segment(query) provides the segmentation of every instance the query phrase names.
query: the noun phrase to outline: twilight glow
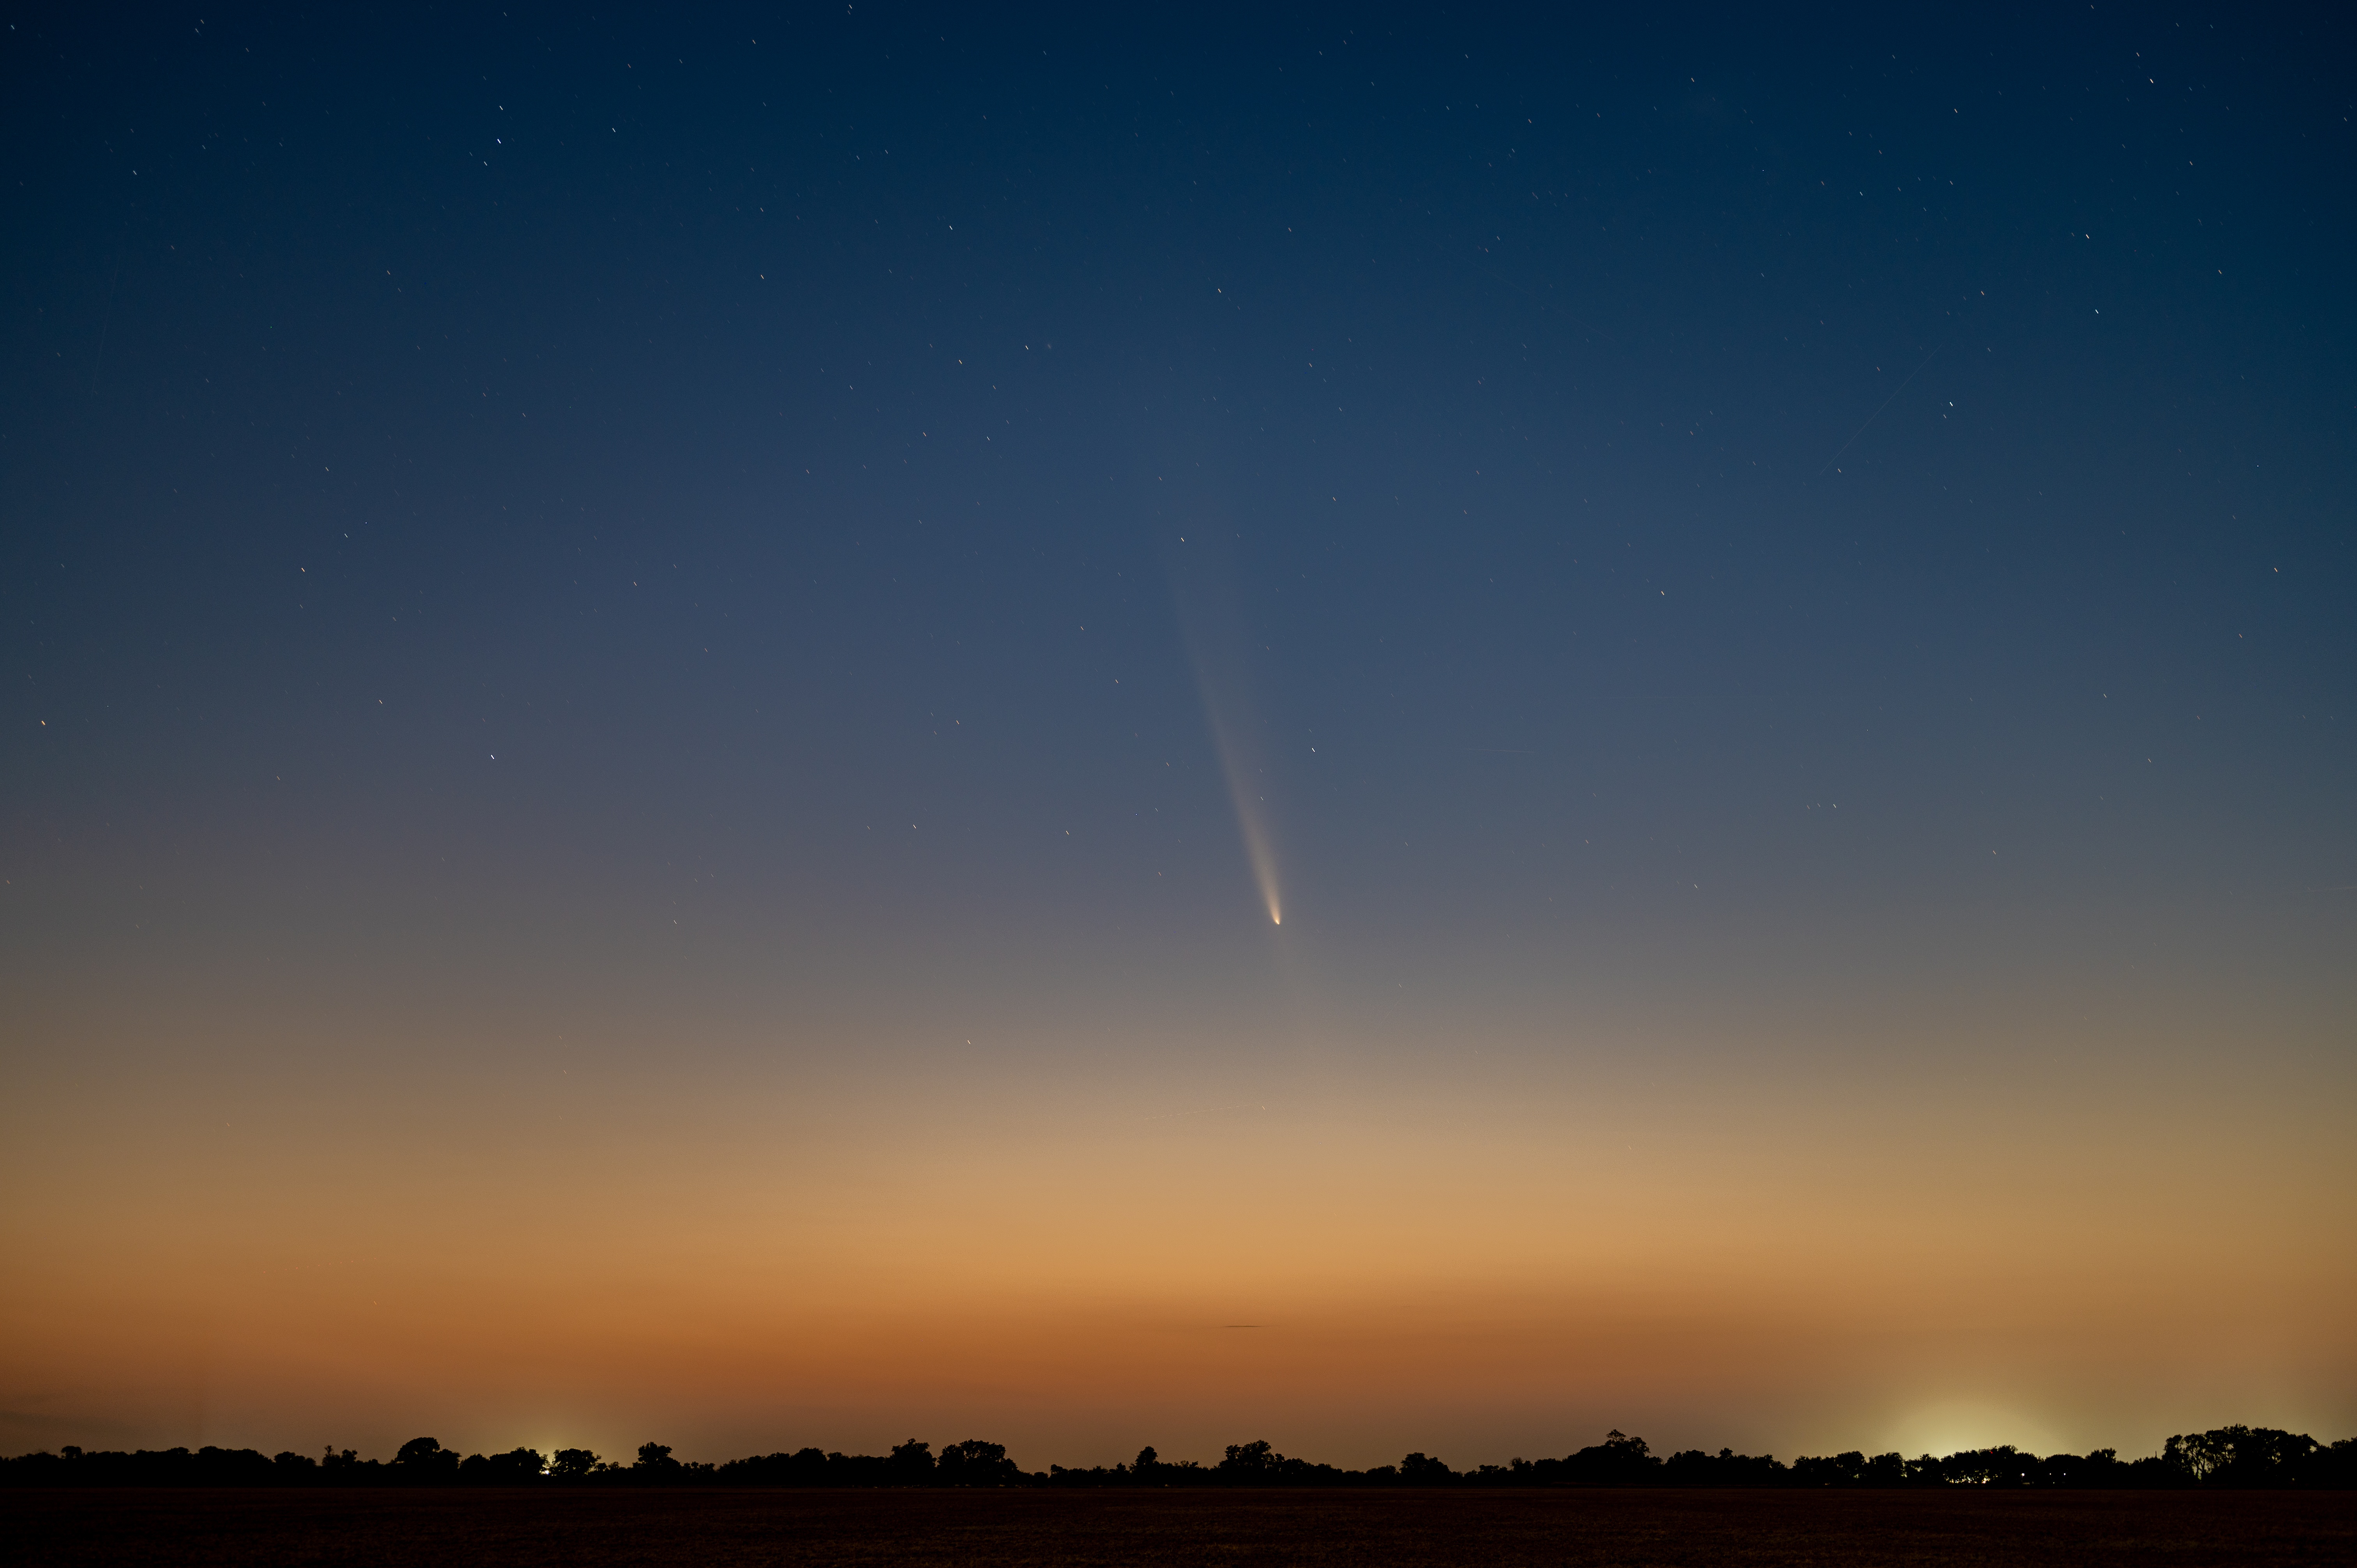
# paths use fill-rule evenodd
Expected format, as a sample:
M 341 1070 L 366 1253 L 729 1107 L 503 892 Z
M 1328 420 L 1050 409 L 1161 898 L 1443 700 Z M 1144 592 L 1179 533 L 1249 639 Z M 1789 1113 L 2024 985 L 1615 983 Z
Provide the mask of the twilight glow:
M 2357 1432 L 2357 1071 L 2350 1028 L 2357 888 L 2349 203 L 2350 126 L 2328 52 L 2263 18 L 2059 17 L 2036 54 L 1994 55 L 1930 22 L 1624 24 L 1012 22 L 859 10 L 686 17 L 526 12 L 382 35 L 356 22 L 39 20 L 8 35 L 13 142 L 0 572 L 11 659 L 0 736 L 0 1447 L 219 1445 L 675 1448 L 682 1458 L 987 1437 L 1033 1470 L 1252 1441 L 1343 1466 L 1564 1454 L 1618 1426 L 1656 1448 L 2154 1451 L 2164 1434 L 2235 1423 Z

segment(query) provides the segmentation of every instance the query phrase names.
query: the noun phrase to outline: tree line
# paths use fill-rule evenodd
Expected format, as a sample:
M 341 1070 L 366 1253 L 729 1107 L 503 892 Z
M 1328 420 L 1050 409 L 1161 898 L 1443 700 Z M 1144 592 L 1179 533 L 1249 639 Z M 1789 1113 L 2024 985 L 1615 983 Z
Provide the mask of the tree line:
M 643 1444 L 632 1463 L 611 1462 L 585 1448 L 462 1455 L 426 1436 L 409 1441 L 387 1462 L 329 1448 L 323 1455 L 217 1448 L 86 1452 L 74 1446 L 0 1459 L 0 1486 L 480 1487 L 1815 1487 L 2336 1488 L 2357 1487 L 2357 1437 L 2323 1444 L 2307 1434 L 2236 1425 L 2169 1437 L 2160 1454 L 2122 1461 L 2112 1449 L 2040 1456 L 2009 1445 L 1907 1459 L 1896 1452 L 1869 1456 L 1857 1451 L 1792 1460 L 1695 1449 L 1658 1456 L 1642 1439 L 1613 1431 L 1601 1442 L 1556 1458 L 1522 1459 L 1460 1471 L 1418 1451 L 1394 1464 L 1359 1471 L 1284 1455 L 1265 1440 L 1227 1446 L 1220 1462 L 1165 1461 L 1149 1446 L 1127 1465 L 1025 1472 L 999 1444 L 968 1439 L 942 1448 L 912 1439 L 878 1456 L 804 1448 L 715 1464 L 677 1460 L 667 1444 Z

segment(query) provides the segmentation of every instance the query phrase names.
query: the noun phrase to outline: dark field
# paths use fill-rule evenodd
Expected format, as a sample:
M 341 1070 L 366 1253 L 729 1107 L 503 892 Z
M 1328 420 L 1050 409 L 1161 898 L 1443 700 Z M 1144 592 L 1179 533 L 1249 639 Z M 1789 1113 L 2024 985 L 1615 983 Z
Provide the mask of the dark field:
M 1566 1490 L 1515 1493 L 599 1491 L 84 1490 L 0 1492 L 1 1555 L 14 1564 L 1864 1564 L 2344 1563 L 2357 1562 L 2357 1495 L 2340 1493 L 1764 1492 Z

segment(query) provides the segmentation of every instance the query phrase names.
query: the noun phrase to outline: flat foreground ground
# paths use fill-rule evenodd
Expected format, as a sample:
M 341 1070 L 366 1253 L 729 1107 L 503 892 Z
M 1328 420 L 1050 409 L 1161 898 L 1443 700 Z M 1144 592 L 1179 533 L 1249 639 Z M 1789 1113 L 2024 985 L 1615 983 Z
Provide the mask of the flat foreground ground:
M 262 1565 L 388 1564 L 658 1565 L 849 1564 L 982 1565 L 1587 1564 L 2312 1564 L 2357 1563 L 2357 1494 L 1620 1491 L 1439 1492 L 1121 1492 L 630 1491 L 88 1489 L 0 1491 L 0 1556 L 27 1568 L 86 1564 Z

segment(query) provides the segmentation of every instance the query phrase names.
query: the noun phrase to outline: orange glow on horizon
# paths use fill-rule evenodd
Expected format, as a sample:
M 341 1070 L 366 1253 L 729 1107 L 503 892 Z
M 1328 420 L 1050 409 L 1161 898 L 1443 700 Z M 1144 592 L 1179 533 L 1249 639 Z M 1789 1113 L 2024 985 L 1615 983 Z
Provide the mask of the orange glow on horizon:
M 2187 1383 L 2275 1388 L 2292 1366 L 2356 1370 L 2342 1328 L 2357 1269 L 2313 1238 L 2345 1232 L 2356 1186 L 2324 1102 L 2238 1146 L 2233 1169 L 2279 1195 L 2264 1213 L 2161 1151 L 2187 1145 L 2221 1090 L 2198 1081 L 2123 1110 L 2110 1136 L 2086 1138 L 2076 1090 L 2050 1080 L 2045 1110 L 2002 1090 L 1761 1079 L 1663 1101 L 1640 1081 L 1523 1069 L 1499 1079 L 1306 1072 L 1254 1098 L 1070 1070 L 1085 1036 L 1026 1071 L 944 1076 L 920 1093 L 775 1071 L 690 1089 L 613 1058 L 573 1057 L 557 1071 L 445 1069 L 437 1088 L 404 1077 L 389 1047 L 281 1082 L 155 1079 L 130 1099 L 53 1093 L 46 1118 L 9 1117 L 7 1239 L 17 1283 L 0 1310 L 10 1407 L 40 1423 L 12 1440 L 307 1445 L 415 1435 L 502 1447 L 555 1429 L 613 1452 L 654 1434 L 693 1455 L 894 1441 L 927 1421 L 1022 1441 L 1026 1463 L 1096 1463 L 1151 1440 L 1173 1455 L 1258 1434 L 1336 1463 L 1380 1463 L 1448 1437 L 1459 1464 L 1573 1447 L 1598 1421 L 1677 1445 L 1858 1446 L 1963 1410 L 2003 1410 L 2074 1446 L 2138 1446 L 2119 1416 Z M 2307 1409 L 2252 1411 L 2245 1396 L 2223 1418 L 2330 1425 Z M 2244 1282 L 2233 1301 L 2182 1288 L 2189 1271 Z M 1988 1162 L 1993 1133 L 2037 1156 Z M 2272 1302 L 2255 1337 L 2246 1303 Z

